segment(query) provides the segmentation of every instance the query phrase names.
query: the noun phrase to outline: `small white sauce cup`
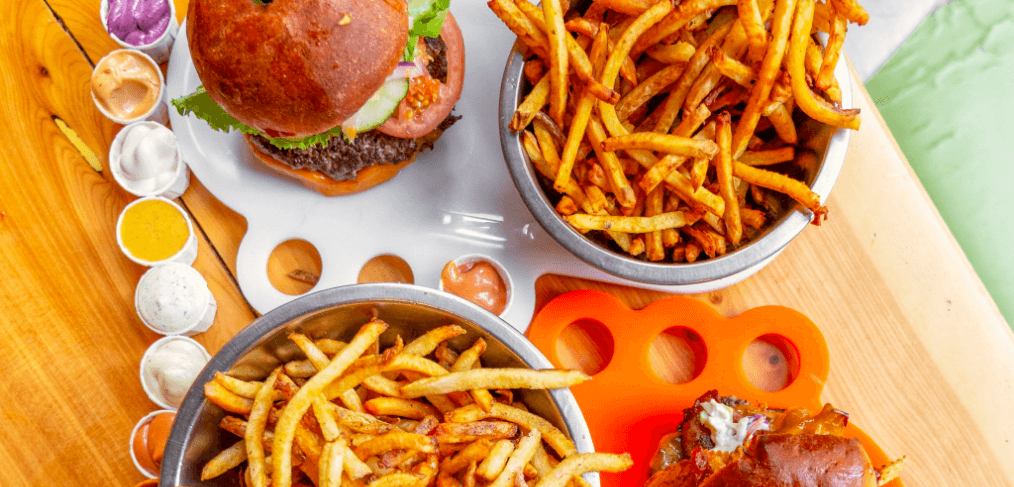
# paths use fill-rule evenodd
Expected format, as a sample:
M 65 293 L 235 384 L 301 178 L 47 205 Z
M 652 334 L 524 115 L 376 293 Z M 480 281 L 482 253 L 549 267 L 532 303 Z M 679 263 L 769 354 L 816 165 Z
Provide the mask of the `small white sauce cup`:
M 179 28 L 179 23 L 176 16 L 176 8 L 174 0 L 168 0 L 168 4 L 170 9 L 170 21 L 162 35 L 154 41 L 146 45 L 137 46 L 127 43 L 109 31 L 107 19 L 109 8 L 109 4 L 108 0 L 101 0 L 100 5 L 100 17 L 103 27 L 111 38 L 121 46 L 125 48 L 138 50 L 147 55 L 151 58 L 158 64 L 167 62 L 175 39 L 177 36 Z
M 217 303 L 204 278 L 196 269 L 181 263 L 171 263 L 166 266 L 176 266 L 188 273 L 190 278 L 201 284 L 200 288 L 203 292 L 201 298 L 202 302 L 198 304 L 203 310 L 192 323 L 186 324 L 177 330 L 170 331 L 162 329 L 149 322 L 142 312 L 142 292 L 147 280 L 153 277 L 156 268 L 149 269 L 141 278 L 135 290 L 135 311 L 144 325 L 153 331 L 167 337 L 190 336 L 205 332 L 212 326 L 217 310 Z
M 116 234 L 117 242 L 123 254 L 136 263 L 149 267 L 153 267 L 166 264 L 170 262 L 178 262 L 183 264 L 190 265 L 196 260 L 198 249 L 197 239 L 194 230 L 193 223 L 190 217 L 179 205 L 168 199 L 160 197 L 145 197 L 134 201 L 127 205 L 119 215 L 116 226 Z M 159 200 L 169 204 L 182 215 L 186 222 L 189 235 L 183 247 L 174 255 L 166 259 L 159 261 L 149 261 L 136 257 L 127 249 L 122 240 L 122 225 L 124 216 L 129 209 L 141 202 L 154 199 Z
M 130 119 L 121 119 L 114 116 L 105 109 L 95 96 L 94 92 L 89 88 L 90 93 L 94 103 L 97 108 L 104 116 L 117 123 L 125 125 L 135 122 L 148 121 L 159 123 L 165 126 L 168 122 L 168 107 L 166 103 L 166 86 L 164 77 L 158 64 L 154 59 L 143 52 L 132 48 L 130 49 L 118 49 L 110 52 L 105 56 L 95 65 L 95 69 L 98 69 L 104 59 L 121 52 L 129 51 L 144 58 L 154 68 L 158 75 L 159 79 L 159 94 L 153 106 L 145 113 L 137 117 Z M 93 77 L 95 71 L 93 68 Z
M 513 300 L 513 292 L 514 284 L 511 275 L 503 265 L 498 261 L 486 255 L 480 254 L 466 254 L 451 261 L 457 266 L 472 262 L 484 261 L 492 265 L 502 279 L 506 289 L 505 290 L 506 296 L 504 309 L 498 316 L 504 316 L 511 307 Z M 439 280 L 438 289 L 445 292 L 442 274 Z
M 157 479 L 159 472 L 150 472 L 141 465 L 135 455 L 133 447 L 133 441 L 140 428 L 145 424 L 153 419 L 157 415 L 163 413 L 175 413 L 175 410 L 156 410 L 158 411 L 153 411 L 142 418 L 138 421 L 132 430 L 128 440 L 128 448 L 132 461 L 139 472 L 147 478 L 152 479 Z
M 182 153 L 177 145 L 176 169 L 173 178 L 164 186 L 148 192 L 137 190 L 126 177 L 122 170 L 122 165 L 120 160 L 126 134 L 134 127 L 139 125 L 158 126 L 155 122 L 146 121 L 132 123 L 124 127 L 118 132 L 111 145 L 109 151 L 108 165 L 114 178 L 123 189 L 132 194 L 139 197 L 156 196 L 168 199 L 174 199 L 182 195 L 189 186 L 189 169 L 182 157 Z
M 163 409 L 163 411 L 170 411 L 175 412 L 177 408 L 164 400 L 159 391 L 157 384 L 149 384 L 146 379 L 145 366 L 150 358 L 159 348 L 168 343 L 175 340 L 180 340 L 189 342 L 196 346 L 202 353 L 205 358 L 205 366 L 211 359 L 211 355 L 207 352 L 206 348 L 196 341 L 186 336 L 166 336 L 154 342 L 146 351 L 142 357 L 139 369 L 139 374 L 142 387 L 145 392 L 151 401 Z

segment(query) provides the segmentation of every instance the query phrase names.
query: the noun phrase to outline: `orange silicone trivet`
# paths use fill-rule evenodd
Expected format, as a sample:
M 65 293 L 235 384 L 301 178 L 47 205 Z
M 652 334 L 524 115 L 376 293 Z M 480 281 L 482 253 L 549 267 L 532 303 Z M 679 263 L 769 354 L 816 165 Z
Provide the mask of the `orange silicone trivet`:
M 571 388 L 586 419 L 597 452 L 630 452 L 636 465 L 622 474 L 602 474 L 602 487 L 641 486 L 647 478 L 648 465 L 661 437 L 677 429 L 682 421 L 682 410 L 708 390 L 717 389 L 721 395 L 731 395 L 779 408 L 804 407 L 816 414 L 821 408 L 820 394 L 829 372 L 828 349 L 822 334 L 808 318 L 792 309 L 776 306 L 757 307 L 732 318 L 725 318 L 709 305 L 686 297 L 667 297 L 641 310 L 632 310 L 610 294 L 587 290 L 567 293 L 554 299 L 538 313 L 527 332 L 528 336 L 556 367 L 562 367 L 557 351 L 557 343 L 565 329 L 572 323 L 583 320 L 599 321 L 611 335 L 615 344 L 612 359 L 592 380 Z M 699 375 L 688 383 L 674 384 L 657 377 L 649 362 L 649 349 L 657 336 L 673 327 L 688 329 L 700 337 L 706 350 L 705 364 Z M 750 343 L 764 335 L 775 335 L 786 339 L 798 355 L 799 370 L 793 381 L 777 392 L 763 391 L 750 384 L 742 366 L 743 355 Z M 889 460 L 880 448 L 850 421 L 845 435 L 860 440 L 875 466 L 886 464 Z M 887 485 L 901 487 L 901 482 L 897 480 Z

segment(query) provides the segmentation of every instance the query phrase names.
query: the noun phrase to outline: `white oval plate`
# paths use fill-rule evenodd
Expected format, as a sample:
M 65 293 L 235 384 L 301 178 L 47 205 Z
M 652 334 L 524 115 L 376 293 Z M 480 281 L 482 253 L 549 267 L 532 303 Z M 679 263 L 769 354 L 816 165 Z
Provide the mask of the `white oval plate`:
M 303 239 L 314 245 L 321 255 L 322 273 L 314 290 L 355 283 L 362 266 L 373 257 L 390 253 L 403 258 L 411 267 L 416 284 L 437 289 L 443 265 L 463 255 L 480 253 L 495 259 L 509 272 L 514 285 L 512 302 L 500 317 L 523 332 L 534 314 L 534 281 L 544 273 L 553 273 L 681 293 L 705 292 L 729 286 L 755 273 L 775 256 L 741 273 L 721 280 L 685 286 L 652 286 L 620 279 L 589 266 L 565 250 L 542 229 L 524 205 L 507 172 L 498 135 L 498 100 L 502 75 L 515 37 L 482 2 L 457 0 L 451 8 L 462 31 L 466 48 L 466 75 L 462 95 L 453 113 L 463 118 L 445 132 L 432 151 L 424 152 L 391 181 L 357 195 L 328 198 L 274 173 L 255 160 L 240 132 L 215 132 L 204 121 L 170 110 L 170 119 L 187 164 L 212 194 L 247 220 L 248 229 L 237 254 L 237 280 L 246 299 L 261 314 L 295 298 L 275 290 L 267 276 L 267 259 L 276 246 L 290 239 Z M 201 84 L 191 60 L 184 23 L 176 40 L 168 65 L 168 99 L 190 94 Z

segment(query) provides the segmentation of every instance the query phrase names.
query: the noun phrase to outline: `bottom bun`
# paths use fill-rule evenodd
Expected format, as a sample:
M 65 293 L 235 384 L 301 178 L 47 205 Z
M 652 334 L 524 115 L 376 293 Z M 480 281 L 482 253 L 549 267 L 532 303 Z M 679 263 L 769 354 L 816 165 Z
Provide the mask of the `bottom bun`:
M 296 180 L 305 186 L 326 196 L 339 196 L 352 194 L 364 191 L 389 180 L 398 174 L 400 170 L 415 160 L 415 154 L 409 159 L 396 164 L 376 164 L 360 169 L 356 174 L 356 179 L 337 181 L 318 171 L 307 169 L 295 169 L 257 148 L 253 143 L 250 135 L 246 135 L 246 142 L 251 145 L 251 150 L 258 160 L 277 173 Z

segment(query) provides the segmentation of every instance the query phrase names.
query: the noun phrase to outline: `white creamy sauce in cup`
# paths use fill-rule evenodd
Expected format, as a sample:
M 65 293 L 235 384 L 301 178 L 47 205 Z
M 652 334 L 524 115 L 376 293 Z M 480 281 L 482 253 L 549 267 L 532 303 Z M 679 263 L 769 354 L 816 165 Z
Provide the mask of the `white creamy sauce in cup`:
M 174 408 L 179 407 L 190 387 L 208 361 L 206 352 L 197 344 L 188 339 L 177 338 L 166 341 L 148 355 L 143 367 L 144 379 L 153 393 L 158 394 L 165 403 Z
M 176 137 L 170 129 L 158 124 L 134 124 L 127 128 L 117 163 L 117 168 L 124 181 L 137 193 L 152 193 L 167 186 L 175 178 L 179 161 Z

